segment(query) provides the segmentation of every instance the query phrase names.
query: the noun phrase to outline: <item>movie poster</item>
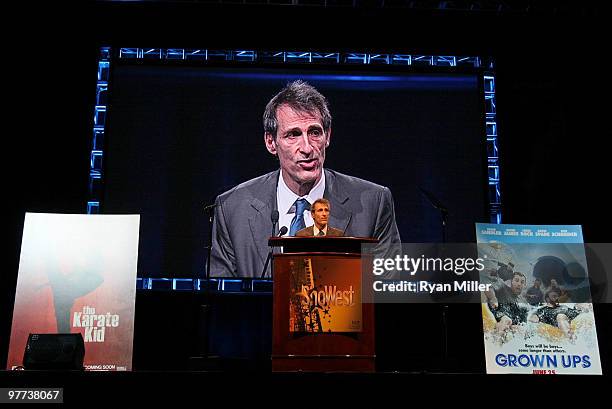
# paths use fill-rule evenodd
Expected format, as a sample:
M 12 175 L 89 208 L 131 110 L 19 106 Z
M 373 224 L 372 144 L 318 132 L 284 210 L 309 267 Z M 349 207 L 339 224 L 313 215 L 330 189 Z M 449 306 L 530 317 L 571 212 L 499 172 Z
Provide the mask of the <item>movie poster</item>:
M 588 278 L 581 226 L 498 225 L 476 223 L 479 258 L 483 258 L 485 267 L 480 273 L 480 282 L 488 285 L 488 290 L 482 293 L 482 311 L 487 373 L 556 374 L 602 374 L 595 322 Z
M 86 370 L 131 370 L 133 339 L 139 224 L 139 215 L 92 215 L 27 213 L 25 219 L 11 332 L 7 369 L 16 369 L 22 365 L 25 346 L 29 333 L 82 333 L 85 345 L 84 365 Z
M 290 313 L 289 332 L 299 333 L 306 332 L 362 332 L 361 273 L 361 259 L 356 259 L 329 257 L 296 257 L 289 260 L 290 282 Z

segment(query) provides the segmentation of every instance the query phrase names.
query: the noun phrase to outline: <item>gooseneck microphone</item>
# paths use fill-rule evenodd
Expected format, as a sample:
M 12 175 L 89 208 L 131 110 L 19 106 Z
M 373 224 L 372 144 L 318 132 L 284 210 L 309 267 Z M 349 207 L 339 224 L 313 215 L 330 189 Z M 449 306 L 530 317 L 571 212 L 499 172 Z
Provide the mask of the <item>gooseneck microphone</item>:
M 432 193 L 426 190 L 419 186 L 418 187 L 421 192 L 426 198 L 434 208 L 440 211 L 441 218 L 442 238 L 442 243 L 446 243 L 446 231 L 448 220 L 448 216 L 449 212 L 447 207 L 442 204 Z
M 280 237 L 287 233 L 289 229 L 285 226 L 282 226 L 278 234 L 279 235 L 275 235 L 275 226 L 278 221 L 279 217 L 279 212 L 276 210 L 272 212 L 271 219 L 273 224 L 272 231 L 272 237 Z M 264 278 L 268 265 L 270 262 L 273 253 L 273 249 L 271 246 L 263 268 L 260 278 Z M 272 271 L 270 275 L 272 277 Z
M 275 229 L 276 225 L 278 222 L 279 218 L 279 214 L 278 210 L 274 210 L 271 215 L 272 227 L 272 231 L 271 236 L 274 236 L 275 234 Z
M 217 203 L 213 203 L 214 204 L 205 205 L 203 208 L 203 210 L 204 212 L 208 212 L 212 210 L 213 209 L 219 205 Z
M 431 193 L 420 186 L 418 186 L 419 189 L 429 202 L 435 209 L 439 210 L 441 218 L 442 242 L 443 246 L 446 242 L 447 238 L 446 228 L 447 230 L 448 216 L 449 212 L 447 207 L 442 204 L 438 199 L 438 198 Z M 442 313 L 443 336 L 442 343 L 442 358 L 443 362 L 448 362 L 448 324 L 447 320 L 448 310 L 448 304 L 440 304 L 442 307 L 441 315 Z

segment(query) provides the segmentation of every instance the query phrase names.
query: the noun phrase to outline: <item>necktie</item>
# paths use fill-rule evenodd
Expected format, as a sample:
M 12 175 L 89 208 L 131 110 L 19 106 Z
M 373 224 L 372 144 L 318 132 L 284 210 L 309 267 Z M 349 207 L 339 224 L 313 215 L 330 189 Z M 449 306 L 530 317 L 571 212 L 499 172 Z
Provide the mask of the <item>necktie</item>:
M 310 208 L 309 202 L 305 199 L 297 199 L 295 203 L 296 213 L 291 223 L 290 227 L 290 231 L 289 235 L 294 236 L 300 230 L 306 227 L 303 215 L 304 211 Z
M 323 230 L 320 230 L 318 234 L 318 236 L 324 236 L 325 234 Z

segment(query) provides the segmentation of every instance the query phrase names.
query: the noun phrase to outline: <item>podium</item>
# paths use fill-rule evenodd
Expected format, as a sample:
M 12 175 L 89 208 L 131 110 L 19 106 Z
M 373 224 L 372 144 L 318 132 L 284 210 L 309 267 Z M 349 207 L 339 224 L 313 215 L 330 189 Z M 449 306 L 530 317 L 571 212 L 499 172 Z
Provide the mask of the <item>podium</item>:
M 362 303 L 362 280 L 369 279 L 370 275 L 363 276 L 362 271 L 372 263 L 372 256 L 361 256 L 361 245 L 377 243 L 377 239 L 353 237 L 325 237 L 273 237 L 269 239 L 269 246 L 283 247 L 283 253 L 273 254 L 273 310 L 272 371 L 361 372 L 375 372 L 375 360 L 374 305 Z

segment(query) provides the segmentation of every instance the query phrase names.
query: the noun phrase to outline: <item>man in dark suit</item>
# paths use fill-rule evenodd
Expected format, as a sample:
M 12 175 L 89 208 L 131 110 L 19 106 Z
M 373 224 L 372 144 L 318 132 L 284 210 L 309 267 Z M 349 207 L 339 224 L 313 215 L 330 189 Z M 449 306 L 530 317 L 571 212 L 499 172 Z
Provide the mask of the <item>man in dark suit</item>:
M 327 198 L 335 213 L 329 217 L 329 223 L 342 230 L 348 236 L 378 238 L 379 242 L 374 251 L 381 257 L 396 255 L 401 241 L 395 219 L 393 199 L 389 188 L 323 168 L 326 148 L 330 145 L 331 131 L 331 116 L 326 98 L 310 85 L 299 80 L 290 83 L 269 101 L 263 116 L 265 145 L 269 152 L 278 157 L 280 169 L 245 182 L 218 196 L 216 201 L 211 254 L 211 277 L 259 277 L 268 253 L 268 239 L 273 233 L 277 234 L 281 227 L 287 227 L 291 236 L 311 223 L 310 205 L 318 198 Z M 271 219 L 277 210 L 279 216 L 277 224 Z
M 329 226 L 328 222 L 330 211 L 330 203 L 327 199 L 319 198 L 312 203 L 311 210 L 311 215 L 315 224 L 311 226 L 298 231 L 295 235 L 297 237 L 318 236 L 344 236 L 343 231 Z

